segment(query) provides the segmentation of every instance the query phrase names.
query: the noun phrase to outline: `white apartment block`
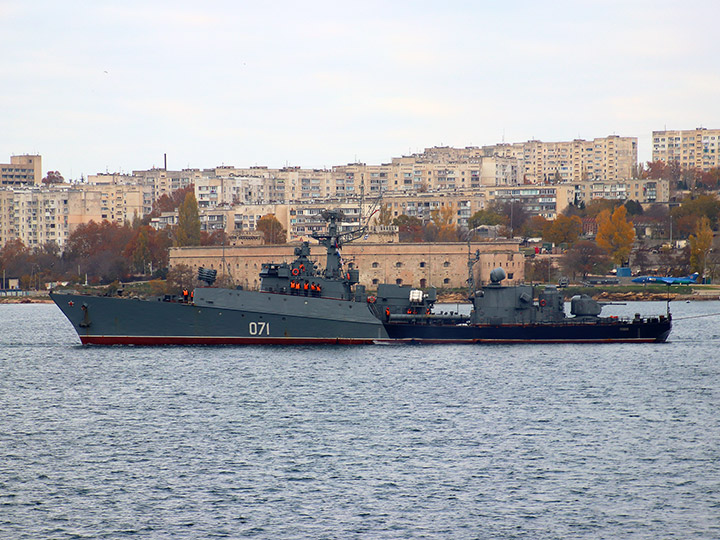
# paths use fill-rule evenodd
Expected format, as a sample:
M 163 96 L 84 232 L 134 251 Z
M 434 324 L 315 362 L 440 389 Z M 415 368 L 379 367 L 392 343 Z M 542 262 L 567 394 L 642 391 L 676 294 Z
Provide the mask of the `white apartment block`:
M 38 155 L 21 155 L 19 156 L 11 156 L 10 164 L 0 164 L 0 185 L 5 186 L 38 185 L 42 185 L 42 158 Z
M 708 173 L 709 169 L 720 167 L 720 129 L 697 128 L 693 130 L 673 130 L 653 131 L 652 137 L 653 141 L 652 160 L 666 162 L 664 163 L 677 162 L 683 169 L 698 169 Z
M 603 180 L 621 180 L 632 178 L 637 162 L 637 137 L 621 137 L 613 135 L 605 138 L 598 138 L 588 141 L 580 139 L 564 142 L 543 142 L 535 140 L 522 143 L 500 144 L 482 147 L 487 154 L 517 158 L 523 168 L 524 182 L 535 183 L 550 183 L 577 182 L 596 179 Z
M 3 244 L 9 240 L 20 239 L 28 248 L 38 248 L 49 242 L 54 242 L 63 250 L 70 231 L 69 223 L 71 188 L 55 189 L 35 187 L 15 188 L 11 191 L 3 190 L 0 197 L 3 214 L 3 218 L 0 222 L 0 240 Z

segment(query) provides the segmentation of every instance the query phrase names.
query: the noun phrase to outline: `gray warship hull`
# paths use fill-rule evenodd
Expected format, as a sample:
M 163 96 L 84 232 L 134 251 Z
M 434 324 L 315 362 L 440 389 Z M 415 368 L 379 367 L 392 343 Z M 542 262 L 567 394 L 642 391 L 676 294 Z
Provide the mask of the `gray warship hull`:
M 207 288 L 195 289 L 195 303 L 158 301 L 51 292 L 51 297 L 72 324 L 82 343 L 88 345 L 180 345 L 307 344 L 446 343 L 504 344 L 519 343 L 636 343 L 665 342 L 671 330 L 671 319 L 664 316 L 642 320 L 605 318 L 595 321 L 568 321 L 532 324 L 472 324 L 445 319 L 431 314 L 415 316 L 411 322 L 402 319 L 406 316 L 378 317 L 375 308 L 365 302 L 338 299 L 305 297 L 262 292 Z
M 147 345 L 195 345 L 284 344 L 334 343 L 341 344 L 366 343 L 389 339 L 383 324 L 372 314 L 365 303 L 325 298 L 312 298 L 239 290 L 197 288 L 194 303 L 157 301 L 114 297 L 92 296 L 51 292 L 50 296 L 71 323 L 83 344 L 115 345 L 120 344 Z

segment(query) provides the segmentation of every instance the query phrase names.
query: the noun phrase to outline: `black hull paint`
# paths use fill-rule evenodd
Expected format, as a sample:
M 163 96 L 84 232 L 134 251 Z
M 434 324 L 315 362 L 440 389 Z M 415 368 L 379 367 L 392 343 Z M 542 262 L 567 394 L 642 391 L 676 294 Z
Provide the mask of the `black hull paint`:
M 598 322 L 572 322 L 520 325 L 474 325 L 436 326 L 405 324 L 387 324 L 386 329 L 391 340 L 430 343 L 468 343 L 491 344 L 536 343 L 635 343 L 666 342 L 671 329 L 671 319 L 658 319 L 647 322 L 635 322 L 616 319 L 603 319 Z

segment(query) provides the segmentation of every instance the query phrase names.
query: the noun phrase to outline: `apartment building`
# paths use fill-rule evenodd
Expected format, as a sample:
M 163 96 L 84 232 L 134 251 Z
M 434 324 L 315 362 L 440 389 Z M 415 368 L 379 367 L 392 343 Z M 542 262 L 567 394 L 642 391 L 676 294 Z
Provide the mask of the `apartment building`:
M 656 203 L 668 203 L 670 196 L 670 180 L 631 179 L 623 182 L 609 182 L 593 181 L 574 184 L 574 199 L 576 204 L 582 202 L 586 204 L 594 199 L 605 199 L 626 201 L 633 200 L 645 205 Z
M 605 180 L 623 180 L 632 177 L 637 163 L 637 137 L 621 137 L 613 135 L 605 138 L 598 138 L 588 141 L 580 139 L 564 142 L 544 142 L 533 140 L 522 143 L 505 143 L 483 147 L 483 151 L 490 155 L 513 157 L 521 163 L 524 183 L 548 183 L 577 182 L 596 179 Z
M 49 242 L 54 242 L 63 250 L 68 237 L 69 229 L 70 199 L 72 190 L 68 188 L 54 189 L 35 187 L 25 187 L 2 192 L 0 198 L 4 216 L 0 223 L 0 238 L 4 243 L 10 240 L 19 239 L 29 248 L 37 248 Z
M 20 155 L 11 157 L 9 164 L 0 164 L 0 186 L 8 186 L 41 185 L 43 176 L 42 173 L 42 159 L 40 155 Z
M 653 144 L 652 155 L 652 161 L 661 161 L 666 163 L 677 162 L 683 169 L 698 169 L 708 173 L 709 169 L 720 167 L 720 129 L 697 128 L 693 130 L 674 130 L 652 131 Z

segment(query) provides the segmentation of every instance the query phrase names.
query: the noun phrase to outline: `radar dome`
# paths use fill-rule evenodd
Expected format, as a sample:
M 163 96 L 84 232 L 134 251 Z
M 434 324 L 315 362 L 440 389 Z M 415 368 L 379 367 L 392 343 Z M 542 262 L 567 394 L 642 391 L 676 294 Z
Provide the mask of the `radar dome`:
M 503 268 L 498 267 L 498 268 L 493 269 L 490 274 L 490 280 L 494 283 L 498 283 L 507 277 L 505 272 Z

